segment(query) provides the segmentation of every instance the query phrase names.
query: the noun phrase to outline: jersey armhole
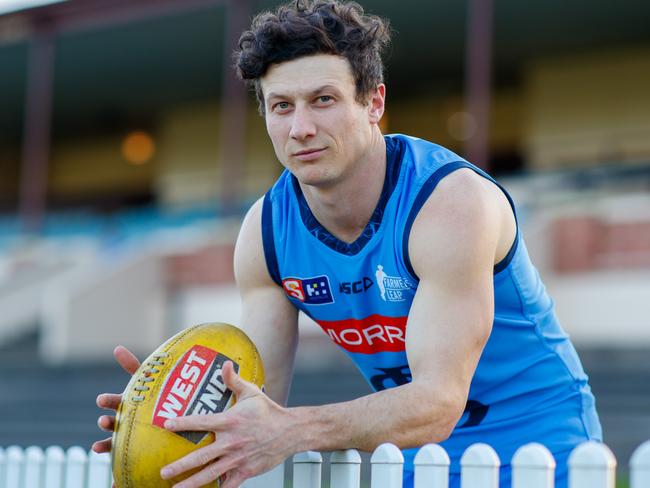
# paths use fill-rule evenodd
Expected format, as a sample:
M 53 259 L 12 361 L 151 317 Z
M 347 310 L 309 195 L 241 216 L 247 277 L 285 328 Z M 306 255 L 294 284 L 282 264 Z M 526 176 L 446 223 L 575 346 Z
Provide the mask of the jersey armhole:
M 282 286 L 275 247 L 273 224 L 272 212 L 271 189 L 264 196 L 261 220 L 262 234 L 262 240 L 265 259 L 268 271 L 271 278 L 278 286 Z
M 519 227 L 518 220 L 513 200 L 503 186 L 482 170 L 464 161 L 456 161 L 444 165 L 435 171 L 425 182 L 420 189 L 415 199 L 411 208 L 404 228 L 402 242 L 402 254 L 406 268 L 413 278 L 420 281 L 412 266 L 409 255 L 408 246 L 411 229 L 415 219 L 423 206 L 440 181 L 446 176 L 459 169 L 466 168 L 470 169 L 495 184 L 505 195 L 512 209 L 516 225 L 516 231 L 514 240 L 506 256 L 498 263 L 494 266 L 493 273 L 495 275 L 507 267 L 511 261 L 517 248 L 519 239 Z

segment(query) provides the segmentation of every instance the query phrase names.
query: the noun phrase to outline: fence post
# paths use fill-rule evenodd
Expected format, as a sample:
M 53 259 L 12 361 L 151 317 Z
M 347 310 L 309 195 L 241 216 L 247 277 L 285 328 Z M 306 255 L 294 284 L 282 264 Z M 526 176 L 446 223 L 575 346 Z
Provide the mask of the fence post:
M 319 452 L 308 451 L 294 455 L 293 460 L 294 467 L 293 478 L 293 486 L 297 488 L 321 488 L 321 478 L 322 456 Z
M 35 446 L 30 446 L 25 451 L 25 476 L 23 484 L 26 487 L 40 488 L 42 484 L 43 469 L 45 457 L 42 448 Z
M 512 469 L 512 488 L 554 488 L 554 472 L 556 467 L 556 463 L 550 451 L 543 445 L 536 443 L 529 443 L 519 448 L 515 453 L 511 461 Z
M 371 457 L 371 488 L 402 488 L 403 484 L 403 470 L 404 458 L 402 453 L 395 445 L 388 443 L 384 443 L 376 448 Z
M 330 487 L 343 488 L 360 488 L 360 477 L 361 457 L 357 451 L 353 449 L 347 450 L 341 450 L 332 452 L 330 459 L 330 467 L 331 471 L 330 482 Z
M 489 445 L 482 443 L 477 443 L 470 446 L 463 454 L 461 458 L 461 488 L 498 488 L 499 482 L 499 474 L 500 460 L 495 450 Z
M 65 474 L 65 488 L 86 488 L 85 477 L 88 457 L 86 451 L 80 447 L 74 446 L 68 449 L 66 453 Z
M 7 448 L 6 454 L 6 458 L 5 487 L 8 488 L 21 488 L 21 475 L 23 470 L 24 460 L 24 452 L 19 446 L 11 446 Z
M 580 488 L 584 487 L 595 488 L 615 488 L 615 476 L 616 460 L 610 449 L 605 445 L 601 443 L 593 441 L 589 441 L 581 444 L 574 449 L 571 453 L 568 460 L 569 470 L 569 488 Z
M 6 457 L 4 451 L 2 447 L 0 447 L 0 488 L 4 488 L 5 475 Z
M 650 486 L 650 441 L 646 441 L 637 448 L 632 455 L 630 460 L 631 478 L 631 483 L 630 488 L 644 488 Z
M 241 488 L 283 488 L 285 485 L 285 466 L 283 462 L 267 472 L 247 480 L 242 486 Z
M 100 454 L 93 451 L 89 451 L 88 466 L 88 480 L 87 484 L 88 488 L 110 488 L 112 483 L 111 476 L 111 461 L 109 453 L 102 453 Z
M 450 460 L 448 455 L 442 447 L 436 444 L 427 444 L 419 449 L 414 460 L 414 488 L 448 488 L 449 480 L 449 472 Z
M 63 485 L 63 468 L 65 461 L 65 455 L 63 449 L 58 446 L 50 446 L 45 451 L 45 475 L 44 477 L 45 481 L 44 488 L 61 488 Z

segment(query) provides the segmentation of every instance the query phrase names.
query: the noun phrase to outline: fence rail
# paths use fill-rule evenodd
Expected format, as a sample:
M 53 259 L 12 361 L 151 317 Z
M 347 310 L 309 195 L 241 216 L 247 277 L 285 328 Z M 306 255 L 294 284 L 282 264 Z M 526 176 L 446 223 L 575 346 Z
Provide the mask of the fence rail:
M 23 448 L 12 446 L 5 449 L 0 448 L 0 488 L 111 488 L 110 455 L 87 452 L 78 446 L 65 450 L 55 445 L 44 450 L 38 447 Z M 594 442 L 587 442 L 574 449 L 569 458 L 569 488 L 614 488 L 616 464 L 615 456 L 606 445 Z M 555 461 L 549 451 L 541 444 L 531 443 L 518 449 L 512 459 L 512 488 L 554 488 Z M 500 460 L 492 447 L 479 443 L 468 447 L 461 459 L 461 488 L 498 488 Z M 421 448 L 415 458 L 415 488 L 448 488 L 450 459 L 441 446 L 430 444 Z M 383 444 L 374 451 L 371 458 L 371 488 L 402 488 L 403 455 L 393 444 Z M 361 484 L 361 457 L 356 450 L 334 451 L 330 457 L 330 488 L 359 488 Z M 323 456 L 316 451 L 296 454 L 293 459 L 293 488 L 320 488 Z M 630 488 L 650 488 L 650 440 L 636 449 L 630 460 Z M 283 488 L 283 465 L 271 472 L 249 481 L 244 486 L 248 488 Z

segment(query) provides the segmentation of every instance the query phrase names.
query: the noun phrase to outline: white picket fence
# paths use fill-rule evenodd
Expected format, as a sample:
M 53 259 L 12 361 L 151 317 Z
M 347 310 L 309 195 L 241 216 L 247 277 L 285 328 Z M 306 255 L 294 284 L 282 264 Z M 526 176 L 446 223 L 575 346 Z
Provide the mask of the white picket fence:
M 0 488 L 111 488 L 110 455 L 87 452 L 78 446 L 65 451 L 55 445 L 44 450 L 38 447 L 30 447 L 24 450 L 14 445 L 4 450 L 0 447 Z M 616 458 L 606 445 L 594 442 L 587 442 L 574 449 L 569 458 L 569 488 L 615 488 Z M 533 443 L 519 448 L 512 459 L 512 488 L 554 488 L 555 459 L 543 445 Z M 461 457 L 461 488 L 498 488 L 500 460 L 492 447 L 479 443 L 469 447 Z M 440 446 L 431 444 L 421 448 L 415 458 L 415 488 L 448 488 L 449 474 L 449 456 Z M 374 451 L 371 458 L 371 488 L 402 488 L 403 455 L 393 444 L 383 444 Z M 330 488 L 359 488 L 361 484 L 361 457 L 356 450 L 334 451 L 330 457 Z M 320 488 L 323 457 L 319 452 L 304 452 L 293 457 L 293 488 Z M 630 488 L 650 488 L 650 440 L 636 449 L 630 460 Z M 282 488 L 284 484 L 283 465 L 270 472 L 246 483 L 245 488 Z

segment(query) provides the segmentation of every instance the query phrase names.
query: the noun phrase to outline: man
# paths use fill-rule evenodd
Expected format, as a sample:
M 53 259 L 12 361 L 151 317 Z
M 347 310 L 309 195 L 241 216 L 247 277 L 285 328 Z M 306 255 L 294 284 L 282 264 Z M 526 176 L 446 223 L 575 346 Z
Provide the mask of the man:
M 270 191 L 251 208 L 242 225 L 235 252 L 235 273 L 243 304 L 242 326 L 259 348 L 268 373 L 267 395 L 239 378 L 228 364 L 223 378 L 238 398 L 237 404 L 224 414 L 179 418 L 165 424 L 169 430 L 210 430 L 216 432 L 216 442 L 164 468 L 161 475 L 165 479 L 199 466 L 206 467 L 176 487 L 198 487 L 225 475 L 224 488 L 236 488 L 246 479 L 267 470 L 298 451 L 354 448 L 369 451 L 388 441 L 406 450 L 405 486 L 411 487 L 413 448 L 432 442 L 441 443 L 452 457 L 451 486 L 459 485 L 459 458 L 472 442 L 491 443 L 502 459 L 501 486 L 510 487 L 510 459 L 517 448 L 531 441 L 544 443 L 558 461 L 557 486 L 566 486 L 568 452 L 581 442 L 602 437 L 588 382 L 572 345 L 558 323 L 552 303 L 528 257 L 517 223 L 513 203 L 506 191 L 483 172 L 441 146 L 406 136 L 382 136 L 379 127 L 386 95 L 380 52 L 388 44 L 388 28 L 381 19 L 364 14 L 360 6 L 333 1 L 301 2 L 258 16 L 241 38 L 237 61 L 239 74 L 255 88 L 276 154 L 286 170 Z M 314 407 L 286 408 L 298 334 L 297 311 L 302 309 L 351 357 L 376 392 L 349 402 Z M 116 349 L 116 358 L 131 373 L 139 363 L 125 348 Z M 100 395 L 98 405 L 115 409 L 119 395 Z M 99 425 L 110 431 L 115 419 L 102 416 Z M 109 440 L 94 445 L 99 452 L 111 449 Z

